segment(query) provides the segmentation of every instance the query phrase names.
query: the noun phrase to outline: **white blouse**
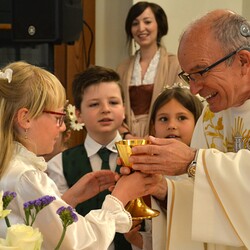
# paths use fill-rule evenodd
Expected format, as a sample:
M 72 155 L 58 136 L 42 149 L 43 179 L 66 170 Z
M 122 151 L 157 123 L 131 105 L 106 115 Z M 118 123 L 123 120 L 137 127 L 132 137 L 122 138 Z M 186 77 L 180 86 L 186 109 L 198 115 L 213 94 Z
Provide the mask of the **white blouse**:
M 138 86 L 144 84 L 153 84 L 154 82 L 155 77 L 160 57 L 160 50 L 158 49 L 156 53 L 150 63 L 145 74 L 143 79 L 141 79 L 141 73 L 140 58 L 141 56 L 140 51 L 137 51 L 136 54 L 134 67 L 132 75 L 131 84 L 131 85 L 135 85 Z
M 15 152 L 7 170 L 1 179 L 0 184 L 0 190 L 16 192 L 17 194 L 16 198 L 9 204 L 8 208 L 12 210 L 9 216 L 10 224 L 23 223 L 24 216 L 23 207 L 24 202 L 37 199 L 43 196 L 48 195 L 55 196 L 56 200 L 42 210 L 38 215 L 33 226 L 38 227 L 44 238 L 42 248 L 44 250 L 54 249 L 60 238 L 62 231 L 62 225 L 61 220 L 56 213 L 57 209 L 62 206 L 69 206 L 60 197 L 60 193 L 55 184 L 44 172 L 48 166 L 43 157 L 38 157 L 20 144 L 16 143 L 15 148 Z M 107 249 L 113 239 L 116 231 L 122 233 L 129 231 L 132 225 L 132 220 L 130 215 L 124 208 L 121 202 L 111 195 L 108 195 L 105 200 L 101 209 L 92 211 L 84 217 L 78 214 L 78 221 L 70 225 L 67 229 L 66 234 L 60 249 L 63 250 L 79 250 L 83 249 L 94 250 L 100 250 Z M 6 233 L 6 226 L 4 220 L 0 220 L 0 237 L 4 238 Z

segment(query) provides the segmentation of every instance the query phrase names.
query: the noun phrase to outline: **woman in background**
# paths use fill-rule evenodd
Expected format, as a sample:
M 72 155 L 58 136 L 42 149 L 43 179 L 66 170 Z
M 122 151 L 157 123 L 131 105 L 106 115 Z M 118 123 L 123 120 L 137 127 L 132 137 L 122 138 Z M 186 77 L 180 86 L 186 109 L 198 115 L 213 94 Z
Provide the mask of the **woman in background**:
M 127 36 L 127 41 L 131 49 L 132 40 L 135 45 L 138 44 L 139 48 L 134 55 L 127 59 L 118 66 L 117 70 L 120 76 L 125 96 L 125 101 L 126 119 L 123 125 L 119 130 L 124 138 L 139 137 L 143 137 L 148 134 L 149 122 L 149 117 L 151 113 L 153 103 L 159 94 L 163 89 L 166 82 L 170 85 L 177 81 L 180 70 L 179 64 L 176 56 L 167 52 L 166 48 L 161 44 L 161 40 L 168 32 L 168 24 L 167 17 L 163 9 L 157 4 L 149 2 L 138 2 L 130 8 L 126 19 L 125 28 Z

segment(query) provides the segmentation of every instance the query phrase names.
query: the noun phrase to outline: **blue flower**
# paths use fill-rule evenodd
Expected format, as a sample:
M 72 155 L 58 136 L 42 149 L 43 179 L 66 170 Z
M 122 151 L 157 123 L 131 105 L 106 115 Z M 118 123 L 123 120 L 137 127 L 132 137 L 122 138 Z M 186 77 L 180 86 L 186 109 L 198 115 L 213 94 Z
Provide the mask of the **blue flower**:
M 28 225 L 32 226 L 35 220 L 38 213 L 39 212 L 45 207 L 55 200 L 56 198 L 53 196 L 46 195 L 38 199 L 31 201 L 25 202 L 23 206 L 25 214 L 25 219 L 24 221 L 26 225 Z M 31 222 L 30 220 L 31 218 Z
M 14 192 L 13 192 L 8 191 L 4 192 L 2 199 L 3 203 L 3 208 L 6 209 L 10 202 L 16 197 L 16 193 Z
M 55 200 L 56 198 L 53 196 L 46 195 L 38 199 L 29 201 L 24 203 L 23 206 L 25 214 L 25 218 L 24 221 L 26 226 L 24 226 L 25 230 L 28 230 L 28 228 L 32 228 L 32 226 L 35 220 L 38 213 L 45 207 Z M 58 209 L 56 213 L 58 214 L 62 222 L 63 227 L 63 231 L 60 239 L 55 249 L 55 250 L 59 250 L 60 247 L 65 236 L 66 231 L 67 227 L 78 220 L 77 214 L 75 213 L 73 208 L 69 206 L 65 207 L 63 206 Z M 5 215 L 6 216 L 2 216 L 5 220 L 7 225 L 10 229 L 14 228 L 15 224 L 12 228 L 7 217 L 11 210 L 6 210 L 6 208 L 12 200 L 16 197 L 16 193 L 7 191 L 3 194 L 3 190 L 0 193 L 0 206 L 1 210 L 5 211 Z M 39 243 L 39 249 L 41 248 L 42 240 L 40 240 Z M 37 230 L 39 229 L 34 229 Z
M 73 208 L 69 206 L 67 207 L 60 207 L 57 211 L 56 213 L 59 215 L 62 221 L 63 226 L 67 226 L 66 227 L 74 222 L 78 221 L 78 217 L 77 216 L 74 212 Z
M 14 192 L 7 191 L 5 192 L 4 193 L 2 197 L 3 209 L 7 211 L 12 211 L 10 210 L 6 210 L 7 207 L 12 200 L 16 197 L 16 193 Z M 7 227 L 10 227 L 11 226 L 10 223 L 8 216 L 5 216 L 5 219 L 4 217 Z
M 63 231 L 60 239 L 57 246 L 56 246 L 55 250 L 58 250 L 60 247 L 65 236 L 66 231 L 67 227 L 73 223 L 78 221 L 78 218 L 76 212 L 75 214 L 73 208 L 69 206 L 67 207 L 62 206 L 62 207 L 59 208 L 56 213 L 58 214 L 62 222 L 63 227 Z

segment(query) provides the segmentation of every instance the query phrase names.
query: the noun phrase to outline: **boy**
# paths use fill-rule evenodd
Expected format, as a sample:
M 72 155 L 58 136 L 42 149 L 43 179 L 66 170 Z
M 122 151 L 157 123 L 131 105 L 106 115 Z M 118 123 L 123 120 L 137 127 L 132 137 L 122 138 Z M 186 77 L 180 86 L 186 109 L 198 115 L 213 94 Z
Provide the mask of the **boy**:
M 113 70 L 97 66 L 93 66 L 76 76 L 73 82 L 73 96 L 76 109 L 76 113 L 79 123 L 84 123 L 87 131 L 87 135 L 83 144 L 76 146 L 61 153 L 48 162 L 48 174 L 55 182 L 62 193 L 77 182 L 82 176 L 90 172 L 102 169 L 108 169 L 119 172 L 116 162 L 117 152 L 115 145 L 116 141 L 122 140 L 121 136 L 118 132 L 118 129 L 121 125 L 125 117 L 122 89 L 119 83 L 119 75 Z M 101 208 L 103 200 L 110 191 L 106 190 L 80 204 L 76 208 L 77 212 L 83 215 L 87 214 L 91 210 Z M 128 250 L 132 249 L 129 243 L 127 242 L 122 234 L 116 234 L 114 241 L 110 246 L 108 250 Z M 106 158 L 102 158 L 100 150 L 105 152 Z

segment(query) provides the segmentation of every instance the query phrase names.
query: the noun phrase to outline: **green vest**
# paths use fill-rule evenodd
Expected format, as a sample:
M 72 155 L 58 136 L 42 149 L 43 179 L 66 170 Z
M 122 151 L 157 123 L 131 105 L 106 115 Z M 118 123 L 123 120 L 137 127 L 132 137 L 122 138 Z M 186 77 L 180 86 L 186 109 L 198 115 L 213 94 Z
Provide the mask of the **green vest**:
M 85 148 L 83 144 L 82 144 L 75 147 L 65 150 L 62 154 L 63 170 L 65 178 L 69 187 L 71 187 L 84 175 L 93 171 Z M 111 193 L 107 190 L 105 190 L 88 200 L 76 206 L 76 211 L 80 214 L 84 216 L 92 210 L 96 209 L 100 209 L 104 200 L 106 195 Z M 124 238 L 123 234 L 116 233 L 114 241 L 116 250 L 132 250 L 130 243 Z M 119 172 L 120 168 L 118 165 L 115 172 Z

